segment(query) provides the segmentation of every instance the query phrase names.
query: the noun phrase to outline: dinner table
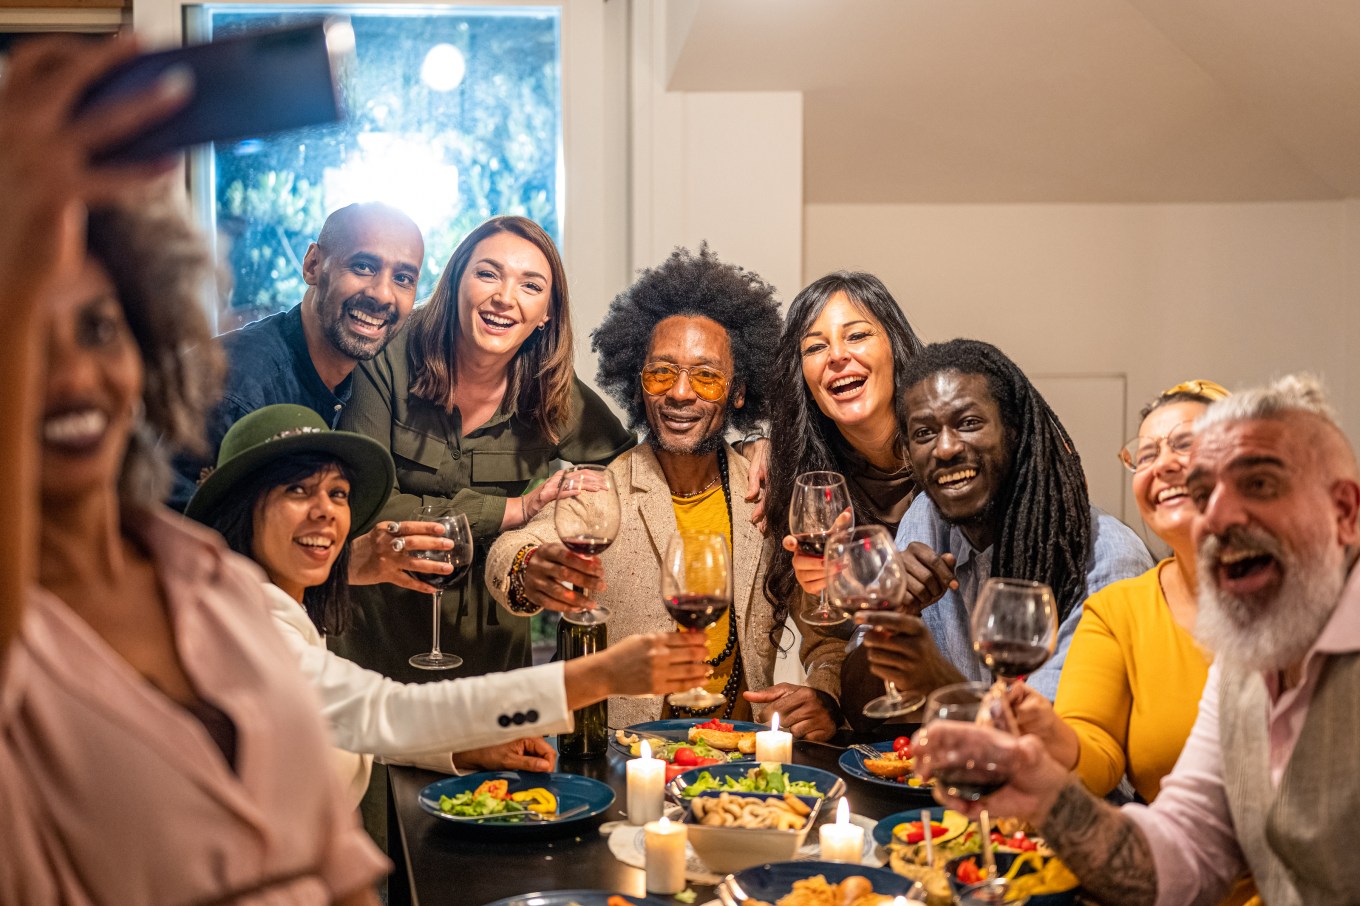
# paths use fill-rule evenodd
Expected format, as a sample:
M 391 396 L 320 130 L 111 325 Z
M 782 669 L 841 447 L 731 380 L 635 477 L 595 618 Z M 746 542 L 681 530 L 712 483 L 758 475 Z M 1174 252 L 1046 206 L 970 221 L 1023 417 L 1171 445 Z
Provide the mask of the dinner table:
M 604 815 L 542 839 L 508 839 L 442 821 L 419 807 L 419 791 L 446 775 L 406 766 L 389 766 L 388 850 L 395 867 L 388 884 L 388 902 L 394 906 L 479 906 L 526 893 L 580 889 L 606 889 L 633 896 L 644 896 L 644 870 L 620 862 L 611 852 L 607 835 L 599 831 L 600 822 L 626 821 L 626 756 L 610 745 L 607 755 L 586 759 L 560 759 L 556 770 L 599 780 L 611 786 L 617 797 Z M 841 734 L 834 743 L 793 742 L 793 763 L 827 770 L 846 780 L 846 796 L 854 814 L 876 821 L 903 810 L 931 804 L 922 791 L 865 781 L 840 769 L 838 762 L 848 743 L 876 741 L 910 733 L 915 727 L 886 727 L 868 736 Z M 717 896 L 713 885 L 689 884 L 697 899 L 683 900 L 657 894 L 647 894 L 662 903 L 707 903 Z

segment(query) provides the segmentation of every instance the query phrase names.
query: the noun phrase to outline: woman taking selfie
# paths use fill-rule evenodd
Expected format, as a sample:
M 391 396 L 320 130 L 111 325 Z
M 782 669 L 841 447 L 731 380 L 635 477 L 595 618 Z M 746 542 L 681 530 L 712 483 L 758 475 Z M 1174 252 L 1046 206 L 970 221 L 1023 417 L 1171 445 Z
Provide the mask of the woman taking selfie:
M 357 371 L 352 402 L 339 427 L 371 436 L 391 451 L 396 464 L 396 492 L 382 511 L 382 519 L 407 520 L 422 503 L 449 501 L 470 520 L 478 554 L 470 575 L 482 576 L 489 542 L 503 530 L 522 526 L 554 497 L 559 476 L 550 476 L 552 462 L 605 463 L 636 442 L 601 399 L 574 376 L 569 297 L 560 257 L 550 237 L 530 219 L 508 216 L 491 219 L 471 232 L 454 251 L 430 299 L 380 355 Z M 430 623 L 427 597 L 387 585 L 355 590 L 361 613 L 359 631 L 340 641 L 337 650 L 361 664 L 408 683 L 439 678 L 407 664 L 409 656 L 430 647 Z M 480 581 L 470 581 L 445 593 L 441 632 L 443 649 L 464 659 L 460 675 L 482 674 L 525 666 L 530 662 L 529 620 L 503 614 Z
M 826 275 L 803 289 L 788 307 L 776 362 L 777 385 L 785 391 L 772 400 L 771 458 L 766 508 L 770 533 L 783 537 L 782 550 L 776 550 L 766 581 L 766 591 L 776 608 L 776 620 L 807 595 L 816 596 L 825 585 L 823 559 L 796 552 L 795 540 L 789 534 L 789 510 L 798 474 L 829 469 L 845 476 L 857 524 L 881 524 L 893 534 L 917 490 L 899 437 L 906 417 L 897 411 L 896 376 L 922 345 L 887 286 L 872 274 L 841 271 Z
M 173 110 L 185 95 L 160 87 L 77 118 L 72 108 L 98 76 L 133 52 L 128 42 L 33 41 L 13 54 L 0 87 L 0 193 L 6 200 L 0 255 L 10 336 L 0 356 L 0 449 L 8 485 L 0 501 L 0 583 L 0 772 L 0 903 L 163 903 L 213 902 L 376 903 L 370 887 L 389 867 L 361 830 L 324 766 L 329 742 L 315 705 L 267 616 L 258 572 L 209 534 L 159 506 L 170 473 L 153 455 L 154 438 L 192 444 L 211 396 L 213 368 L 186 373 L 181 353 L 190 344 L 210 345 L 201 291 L 213 270 L 207 251 L 170 195 L 147 193 L 149 177 L 167 166 L 92 167 L 90 156 Z
M 367 436 L 329 429 L 313 409 L 274 404 L 238 420 L 223 439 L 216 469 L 201 483 L 185 514 L 217 529 L 234 550 L 256 561 L 266 573 L 269 608 L 295 660 L 318 693 L 338 747 L 334 758 L 350 793 L 350 805 L 357 805 L 367 785 L 373 754 L 434 769 L 552 770 L 557 754 L 541 737 L 571 729 L 571 712 L 612 695 L 674 692 L 703 677 L 702 646 L 673 633 L 634 637 L 593 656 L 492 675 L 421 684 L 401 684 L 327 651 L 325 636 L 343 633 L 352 622 L 348 577 L 351 541 L 371 528 L 392 487 L 393 464 L 383 447 Z

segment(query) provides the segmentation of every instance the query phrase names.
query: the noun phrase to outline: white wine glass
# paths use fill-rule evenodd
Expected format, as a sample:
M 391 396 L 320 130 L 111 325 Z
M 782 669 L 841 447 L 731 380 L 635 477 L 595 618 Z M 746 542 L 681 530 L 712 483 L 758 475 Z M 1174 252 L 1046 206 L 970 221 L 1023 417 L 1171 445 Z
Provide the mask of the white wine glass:
M 716 622 L 729 610 L 732 600 L 731 564 L 728 540 L 722 533 L 675 533 L 668 544 L 661 570 L 660 589 L 663 605 L 682 631 L 700 632 Z M 694 710 L 711 709 L 726 702 L 725 696 L 697 686 L 689 690 L 671 695 L 669 699 L 672 705 Z
M 420 506 L 411 518 L 417 521 L 436 522 L 444 526 L 444 537 L 453 542 L 453 548 L 446 550 L 424 550 L 411 552 L 412 558 L 450 563 L 454 568 L 450 574 L 434 574 L 407 570 L 409 575 L 434 587 L 432 606 L 433 639 L 431 651 L 412 656 L 408 662 L 411 666 L 427 670 L 444 670 L 457 668 L 464 663 L 460 656 L 442 652 L 440 644 L 442 592 L 462 581 L 469 572 L 473 560 L 474 546 L 472 533 L 466 515 L 455 510 L 450 502 Z
M 866 525 L 833 533 L 825 549 L 827 584 L 825 594 L 830 604 L 847 619 L 860 611 L 899 610 L 906 593 L 906 576 L 895 543 L 885 528 L 879 525 Z M 892 681 L 885 681 L 886 693 L 867 703 L 862 712 L 867 718 L 882 719 L 900 716 L 918 708 L 926 697 L 912 690 L 903 695 Z
M 789 531 L 796 541 L 799 552 L 808 556 L 823 557 L 826 543 L 833 529 L 853 527 L 853 511 L 847 485 L 842 474 L 830 471 L 812 471 L 800 474 L 796 479 L 789 512 Z M 824 589 L 818 597 L 816 606 L 804 611 L 803 619 L 810 624 L 821 626 L 837 625 L 848 618 L 828 604 L 826 593 Z M 841 517 L 848 513 L 848 522 Z
M 587 464 L 572 467 L 563 475 L 554 507 L 554 525 L 561 543 L 575 553 L 585 556 L 598 557 L 614 542 L 619 531 L 621 519 L 621 508 L 614 479 L 604 466 Z M 591 602 L 587 609 L 562 612 L 562 620 L 579 625 L 592 625 L 606 622 L 610 616 L 609 608 Z M 581 595 L 590 601 L 588 590 L 580 589 Z

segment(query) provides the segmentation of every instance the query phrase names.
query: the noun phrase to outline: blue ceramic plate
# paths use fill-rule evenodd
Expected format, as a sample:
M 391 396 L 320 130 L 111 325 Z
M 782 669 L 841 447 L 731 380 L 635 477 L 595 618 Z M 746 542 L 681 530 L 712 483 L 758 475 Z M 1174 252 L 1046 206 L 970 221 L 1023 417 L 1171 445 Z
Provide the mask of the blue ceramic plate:
M 683 790 L 698 780 L 700 774 L 706 771 L 720 782 L 729 776 L 741 780 L 755 765 L 748 761 L 697 767 L 678 775 L 667 787 L 667 792 L 677 801 L 684 802 Z M 811 767 L 794 764 L 782 764 L 782 769 L 788 776 L 790 781 L 812 782 L 829 803 L 843 795 L 846 787 L 844 780 L 830 772 Z
M 607 906 L 609 896 L 622 896 L 625 900 L 638 906 L 664 906 L 663 902 L 653 898 L 621 894 L 612 891 L 594 890 L 565 890 L 549 892 L 530 893 L 499 899 L 485 906 L 570 906 L 574 904 L 581 906 Z
M 695 719 L 673 719 L 644 722 L 623 728 L 625 733 L 638 735 L 645 738 L 649 737 L 677 741 L 687 740 L 690 729 L 699 724 L 708 722 L 712 718 L 703 720 Z M 768 729 L 768 726 L 744 721 L 724 721 L 733 725 L 734 732 L 756 732 Z M 610 745 L 627 757 L 634 757 L 629 748 L 618 741 L 616 732 L 611 730 Z M 753 761 L 754 755 L 732 753 L 737 755 L 739 760 Z
M 888 816 L 877 823 L 872 832 L 872 838 L 878 845 L 886 847 L 891 843 L 893 830 L 899 824 L 922 820 L 922 813 L 926 808 L 913 808 Z M 940 822 L 943 814 L 946 810 L 944 806 L 935 805 L 929 807 L 934 822 Z M 951 837 L 946 840 L 943 836 L 935 839 L 945 842 L 956 838 Z M 966 826 L 959 836 L 967 833 Z
M 421 790 L 418 799 L 420 807 L 435 817 L 448 822 L 450 826 L 464 828 L 479 835 L 496 836 L 540 836 L 559 828 L 587 821 L 605 812 L 615 800 L 615 793 L 608 785 L 596 780 L 568 773 L 498 772 L 481 772 L 459 777 L 450 777 L 433 783 Z M 439 809 L 440 796 L 455 796 L 460 793 L 474 790 L 485 781 L 506 779 L 510 793 L 537 787 L 548 789 L 557 798 L 559 811 L 564 812 L 585 804 L 586 810 L 561 821 L 542 822 L 532 821 L 519 822 L 497 821 L 474 822 L 457 820 Z
M 840 757 L 838 763 L 842 770 L 849 775 L 868 782 L 894 789 L 900 792 L 920 799 L 926 803 L 933 803 L 934 800 L 929 787 L 913 787 L 905 783 L 877 776 L 864 767 L 864 756 L 853 749 L 846 749 Z M 873 749 L 886 753 L 892 751 L 893 741 L 884 741 L 870 745 Z
M 725 906 L 734 906 L 753 899 L 773 903 L 790 893 L 794 882 L 821 874 L 831 883 L 837 883 L 852 875 L 862 876 L 872 882 L 874 893 L 889 896 L 905 895 L 911 889 L 912 881 L 887 870 L 861 865 L 816 861 L 793 861 L 767 864 L 743 870 L 726 877 L 717 888 L 718 898 Z

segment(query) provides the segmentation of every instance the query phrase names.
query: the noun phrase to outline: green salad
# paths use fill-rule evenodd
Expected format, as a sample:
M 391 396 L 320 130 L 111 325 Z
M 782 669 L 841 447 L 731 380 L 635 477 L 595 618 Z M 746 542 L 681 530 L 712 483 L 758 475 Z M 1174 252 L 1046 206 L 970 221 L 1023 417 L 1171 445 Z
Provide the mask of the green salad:
M 812 781 L 791 781 L 787 773 L 779 769 L 779 765 L 771 764 L 751 768 L 742 779 L 730 775 L 719 781 L 707 771 L 701 772 L 695 783 L 686 787 L 682 794 L 688 798 L 709 791 L 770 793 L 820 797 L 824 795 Z
M 502 814 L 511 815 L 530 811 L 525 804 L 506 798 L 499 798 L 486 791 L 465 791 L 453 797 L 441 796 L 439 802 L 440 811 L 460 817 L 477 817 Z
M 641 739 L 646 739 L 652 751 L 652 756 L 673 764 L 675 752 L 682 748 L 691 749 L 697 758 L 712 759 L 719 761 L 739 760 L 748 757 L 739 751 L 727 752 L 714 748 L 700 741 L 677 740 L 673 741 L 651 737 L 641 737 L 638 742 L 629 743 L 629 752 L 634 758 L 641 755 Z

